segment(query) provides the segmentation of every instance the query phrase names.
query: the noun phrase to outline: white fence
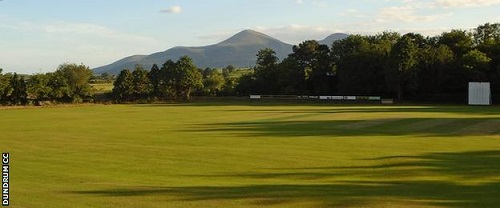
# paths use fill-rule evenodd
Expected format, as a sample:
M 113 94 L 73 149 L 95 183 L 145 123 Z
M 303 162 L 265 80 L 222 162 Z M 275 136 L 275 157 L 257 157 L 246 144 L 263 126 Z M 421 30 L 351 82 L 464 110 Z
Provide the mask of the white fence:
M 379 96 L 313 96 L 303 95 L 299 96 L 293 95 L 250 95 L 250 99 L 254 100 L 263 99 L 279 99 L 300 100 L 315 100 L 334 101 L 380 101 L 383 99 Z

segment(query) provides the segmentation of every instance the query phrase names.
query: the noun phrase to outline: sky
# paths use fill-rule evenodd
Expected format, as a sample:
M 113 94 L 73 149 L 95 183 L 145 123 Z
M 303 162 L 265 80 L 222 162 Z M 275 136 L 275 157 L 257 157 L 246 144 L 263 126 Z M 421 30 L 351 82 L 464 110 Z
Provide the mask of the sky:
M 6 72 L 14 72 L 28 74 L 55 71 L 59 65 L 65 63 L 82 63 L 92 68 L 112 63 L 122 58 L 137 54 L 149 54 L 165 50 L 177 46 L 203 46 L 217 43 L 242 30 L 252 29 L 274 37 L 291 44 L 297 44 L 305 40 L 321 40 L 333 33 L 364 34 L 374 34 L 386 31 L 393 31 L 402 33 L 415 32 L 428 36 L 434 36 L 453 29 L 472 29 L 482 24 L 500 22 L 500 0 L 315 0 L 80 0 L 0 0 L 0 67 Z

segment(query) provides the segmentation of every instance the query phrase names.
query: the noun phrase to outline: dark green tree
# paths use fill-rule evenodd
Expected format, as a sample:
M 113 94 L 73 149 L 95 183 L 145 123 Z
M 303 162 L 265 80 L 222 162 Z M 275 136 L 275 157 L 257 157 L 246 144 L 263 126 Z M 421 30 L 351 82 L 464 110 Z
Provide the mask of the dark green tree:
M 92 89 L 89 82 L 92 75 L 92 72 L 89 67 L 82 64 L 79 65 L 75 64 L 61 64 L 55 73 L 60 74 L 66 81 L 70 91 L 70 95 L 73 102 L 81 102 L 83 99 L 91 97 L 92 93 Z
M 389 87 L 393 89 L 396 94 L 398 100 L 402 100 L 405 91 L 409 92 L 414 93 L 417 88 L 416 75 L 416 66 L 418 62 L 417 58 L 419 53 L 419 41 L 415 39 L 414 34 L 410 33 L 402 36 L 395 44 L 391 52 L 390 56 L 393 63 L 392 67 L 386 71 L 386 78 Z
M 470 51 L 462 57 L 461 62 L 462 62 L 462 66 L 464 69 L 470 73 L 470 77 L 469 81 L 483 81 L 481 82 L 489 81 L 488 72 L 490 66 L 489 64 L 491 60 L 485 53 L 483 53 L 476 49 Z
M 10 100 L 11 105 L 26 105 L 27 103 L 27 89 L 26 84 L 24 78 L 21 77 L 16 74 L 18 73 L 14 73 L 10 82 L 10 87 L 11 85 L 12 91 L 9 96 Z
M 476 45 L 492 45 L 500 43 L 500 23 L 496 23 L 492 24 L 490 23 L 486 23 L 486 24 L 478 26 L 474 31 L 473 33 L 474 41 Z
M 152 91 L 151 93 L 153 97 L 157 97 L 157 98 L 162 96 L 161 93 L 160 89 L 162 84 L 162 78 L 160 68 L 155 64 L 154 63 L 150 71 L 149 72 L 149 76 L 150 82 L 152 86 Z
M 50 78 L 48 74 L 34 74 L 36 75 L 31 75 L 27 81 L 27 87 L 28 97 L 29 97 L 34 100 L 35 103 L 39 103 L 42 101 L 46 101 L 51 99 L 50 95 L 52 90 L 50 87 L 49 82 Z
M 177 70 L 176 64 L 175 62 L 171 60 L 167 60 L 162 66 L 160 70 L 160 85 L 159 83 L 160 96 L 176 100 L 176 89 L 173 87 L 176 86 L 177 80 L 175 75 L 178 73 Z
M 71 100 L 71 97 L 72 93 L 67 80 L 63 75 L 62 73 L 54 72 L 52 73 L 47 73 L 48 79 L 48 86 L 51 90 L 50 89 L 49 96 L 50 100 L 57 101 L 66 101 Z
M 103 81 L 107 83 L 112 83 L 114 81 L 115 77 L 116 76 L 112 74 L 107 72 L 105 72 L 100 75 L 100 76 Z
M 149 96 L 153 91 L 153 86 L 150 81 L 149 72 L 144 69 L 143 69 L 141 65 L 136 65 L 134 71 L 132 72 L 133 82 L 133 97 L 136 99 L 145 99 L 149 97 Z
M 266 94 L 276 94 L 278 90 L 279 86 L 277 84 L 276 80 L 278 80 L 280 75 L 278 69 L 279 60 L 277 56 L 275 51 L 269 48 L 265 48 L 258 51 L 257 56 L 256 66 L 254 68 L 254 79 L 255 83 L 250 85 L 256 88 L 250 90 L 251 93 Z
M 202 76 L 197 69 L 197 67 L 193 64 L 192 59 L 187 56 L 183 56 L 175 64 L 176 68 L 174 76 L 176 77 L 176 82 L 174 86 L 176 90 L 176 97 L 181 97 L 188 101 L 190 100 L 191 93 L 195 90 L 203 87 Z
M 220 94 L 220 93 L 223 89 L 225 82 L 225 77 L 220 73 L 216 70 L 211 70 L 208 72 L 204 73 L 203 82 L 203 90 L 202 90 L 205 95 L 212 96 L 216 96 Z
M 456 58 L 460 58 L 461 57 L 471 50 L 472 50 L 473 46 L 473 37 L 471 33 L 464 30 L 452 30 L 449 32 L 445 32 L 440 36 L 438 38 L 438 43 L 441 44 L 448 46 L 454 53 Z
M 10 79 L 11 79 L 9 74 L 1 74 L 2 70 L 0 70 L 0 102 L 4 102 L 8 100 L 8 95 L 9 95 L 11 90 L 10 83 Z
M 421 94 L 421 99 L 425 100 L 429 96 L 439 95 L 444 93 L 446 88 L 451 87 L 449 86 L 455 82 L 451 80 L 454 76 L 452 75 L 453 71 L 454 54 L 448 46 L 440 44 L 435 45 L 429 45 L 422 49 L 418 57 L 418 81 L 419 91 Z
M 116 101 L 121 102 L 130 101 L 133 99 L 134 91 L 134 78 L 131 72 L 127 69 L 121 71 L 114 83 L 113 94 L 114 97 Z

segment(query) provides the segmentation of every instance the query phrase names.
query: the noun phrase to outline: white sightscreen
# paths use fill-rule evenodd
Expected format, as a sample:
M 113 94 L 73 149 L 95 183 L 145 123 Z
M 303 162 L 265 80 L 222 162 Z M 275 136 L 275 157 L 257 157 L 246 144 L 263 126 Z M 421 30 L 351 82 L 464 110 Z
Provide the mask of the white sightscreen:
M 491 94 L 490 83 L 488 82 L 470 82 L 469 85 L 469 97 L 468 95 L 469 101 L 469 105 L 491 105 Z

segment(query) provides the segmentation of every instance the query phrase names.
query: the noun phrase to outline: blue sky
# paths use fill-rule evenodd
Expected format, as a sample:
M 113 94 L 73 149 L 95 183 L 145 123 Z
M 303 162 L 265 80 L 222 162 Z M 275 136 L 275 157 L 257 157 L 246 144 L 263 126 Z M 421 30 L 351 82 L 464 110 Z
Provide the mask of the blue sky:
M 373 34 L 388 30 L 402 33 L 417 32 L 427 35 L 436 35 L 451 29 L 471 29 L 488 22 L 500 22 L 500 0 L 342 0 L 213 0 L 209 1 L 197 0 L 0 0 L 0 67 L 6 72 L 31 73 L 54 71 L 58 65 L 66 62 L 75 63 L 82 63 L 92 68 L 108 64 L 126 56 L 137 54 L 149 54 L 177 46 L 200 46 L 217 43 L 244 29 L 254 29 L 295 45 L 306 39 L 322 39 L 335 32 Z

